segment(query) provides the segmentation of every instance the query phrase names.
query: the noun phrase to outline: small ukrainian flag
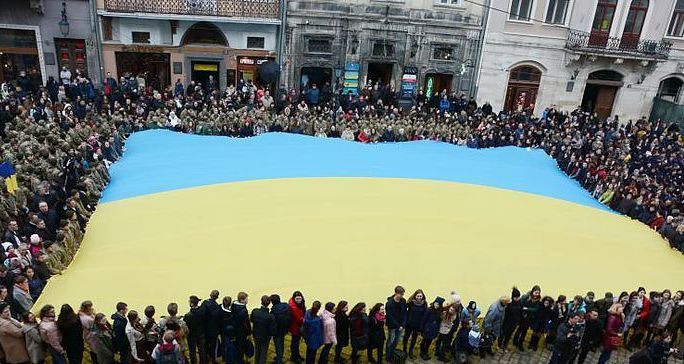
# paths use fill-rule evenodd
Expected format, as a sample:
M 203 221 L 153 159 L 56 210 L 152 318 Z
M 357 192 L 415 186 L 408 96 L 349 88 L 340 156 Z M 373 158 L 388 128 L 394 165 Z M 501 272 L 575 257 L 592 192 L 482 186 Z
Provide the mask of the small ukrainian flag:
M 4 162 L 0 164 L 0 177 L 4 178 L 6 186 L 8 192 L 13 194 L 18 188 L 17 180 L 16 175 L 16 171 L 13 166 L 10 162 Z

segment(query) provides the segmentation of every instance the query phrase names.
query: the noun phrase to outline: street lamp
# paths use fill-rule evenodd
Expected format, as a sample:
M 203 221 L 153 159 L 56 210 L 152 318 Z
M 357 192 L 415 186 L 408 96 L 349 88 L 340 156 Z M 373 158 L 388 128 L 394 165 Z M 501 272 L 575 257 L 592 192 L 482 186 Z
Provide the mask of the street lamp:
M 69 23 L 67 19 L 66 10 L 66 4 L 64 1 L 62 4 L 61 19 L 62 20 L 58 23 L 60 31 L 65 38 L 69 33 L 70 24 Z

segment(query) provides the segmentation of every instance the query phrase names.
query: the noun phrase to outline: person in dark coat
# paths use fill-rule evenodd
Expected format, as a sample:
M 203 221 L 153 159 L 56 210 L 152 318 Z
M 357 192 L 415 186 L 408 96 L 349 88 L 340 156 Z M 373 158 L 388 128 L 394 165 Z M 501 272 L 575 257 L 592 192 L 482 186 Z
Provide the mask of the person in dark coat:
M 369 324 L 369 343 L 367 351 L 368 361 L 372 363 L 383 363 L 383 348 L 386 338 L 384 329 L 386 316 L 384 310 L 384 305 L 380 303 L 376 303 L 370 311 L 368 316 Z M 377 350 L 378 355 L 376 360 L 373 356 L 373 350 Z
M 119 353 L 121 358 L 127 358 L 131 349 L 125 330 L 128 322 L 126 316 L 128 311 L 127 304 L 119 301 L 116 306 L 116 312 L 111 316 L 112 322 L 112 337 L 115 353 Z
M 284 339 L 289 329 L 291 322 L 291 317 L 289 305 L 285 303 L 281 302 L 280 296 L 276 294 L 270 295 L 271 305 L 271 314 L 274 316 L 276 324 L 276 330 L 273 339 L 276 353 L 275 364 L 283 364 L 284 348 Z
M 405 291 L 402 286 L 396 286 L 393 295 L 389 297 L 385 306 L 387 322 L 387 328 L 388 334 L 385 351 L 386 351 L 387 361 L 390 361 L 399 342 L 406 326 L 407 316 L 407 301 L 403 298 Z
M 513 287 L 511 297 L 511 302 L 506 306 L 502 329 L 503 339 L 499 341 L 499 347 L 503 350 L 507 350 L 510 341 L 514 333 L 522 318 L 522 305 L 520 301 L 521 293 L 516 287 Z
M 613 296 L 612 292 L 605 292 L 604 298 L 600 299 L 595 302 L 595 308 L 598 314 L 598 320 L 602 328 L 605 327 L 607 321 L 608 315 L 608 311 L 613 304 Z
M 223 359 L 225 364 L 232 364 L 234 356 L 234 344 L 235 338 L 233 314 L 231 308 L 232 302 L 232 298 L 228 296 L 223 298 L 221 309 L 221 339 L 223 347 Z
M 265 295 L 261 297 L 261 307 L 253 310 L 251 314 L 251 321 L 253 329 L 253 336 L 255 348 L 255 364 L 265 364 L 267 357 L 269 344 L 271 339 L 276 333 L 276 323 L 274 315 L 269 312 L 269 308 L 271 301 L 269 296 Z
M 83 336 L 83 328 L 80 320 L 70 305 L 64 304 L 61 308 L 59 316 L 57 320 L 57 326 L 62 338 L 62 342 L 61 343 L 66 352 L 69 364 L 81 364 L 83 359 L 83 353 L 85 348 Z
M 233 312 L 235 336 L 234 357 L 234 364 L 241 364 L 244 362 L 245 350 L 248 344 L 248 339 L 251 334 L 251 327 L 246 306 L 248 299 L 248 294 L 244 292 L 240 292 L 238 295 L 238 300 L 232 303 L 231 310 Z
M 428 353 L 432 342 L 438 337 L 441 319 L 441 315 L 442 306 L 445 300 L 441 297 L 436 297 L 435 299 L 425 313 L 421 325 L 422 340 L 420 346 L 420 357 L 426 361 L 431 359 Z
M 210 362 L 215 363 L 217 356 L 217 348 L 218 338 L 220 331 L 220 322 L 221 310 L 220 306 L 216 301 L 219 297 L 219 291 L 214 290 L 210 293 L 210 297 L 202 302 L 201 307 L 204 312 L 205 348 L 205 352 Z
M 656 339 L 645 348 L 630 356 L 629 361 L 630 364 L 656 364 L 667 363 L 668 358 L 675 351 L 671 348 L 672 342 L 672 338 L 670 334 L 665 334 L 656 336 Z
M 337 343 L 335 347 L 335 355 L 334 364 L 342 364 L 342 359 L 341 355 L 343 348 L 349 345 L 350 337 L 350 319 L 346 312 L 349 310 L 347 301 L 342 300 L 337 304 L 335 312 L 334 311 L 336 326 L 336 335 Z
M 351 358 L 352 364 L 355 364 L 359 362 L 359 352 L 368 348 L 369 342 L 369 328 L 368 330 L 369 320 L 366 311 L 366 307 L 365 303 L 361 302 L 355 305 L 352 309 L 349 316 L 350 320 L 350 341 L 352 349 Z
M 304 338 L 306 345 L 306 364 L 315 364 L 316 360 L 317 350 L 323 346 L 323 327 L 322 320 L 318 314 L 322 304 L 318 301 L 314 301 L 310 309 L 306 311 L 303 326 Z
M 523 344 L 529 328 L 531 327 L 542 307 L 541 298 L 541 289 L 538 285 L 534 285 L 530 291 L 521 298 L 522 310 L 522 317 L 514 335 L 513 342 L 520 352 L 524 352 Z
M 577 343 L 580 339 L 578 330 L 575 327 L 579 320 L 579 313 L 570 313 L 568 320 L 560 325 L 557 332 L 557 338 L 554 344 L 554 349 L 549 364 L 567 364 Z
M 585 319 L 585 326 L 584 333 L 581 340 L 581 346 L 578 358 L 578 364 L 582 364 L 584 363 L 589 352 L 597 350 L 603 337 L 603 326 L 599 319 L 599 315 L 595 307 L 587 312 Z
M 206 363 L 207 356 L 206 353 L 205 321 L 206 313 L 203 307 L 199 306 L 200 299 L 196 296 L 189 296 L 189 301 L 190 311 L 182 317 L 188 327 L 188 331 L 187 340 L 190 357 L 190 364 L 197 364 L 197 356 L 199 353 L 199 363 L 202 364 Z
M 421 324 L 427 310 L 427 305 L 425 296 L 422 290 L 419 289 L 410 296 L 408 300 L 408 308 L 406 326 L 403 341 L 403 351 L 408 353 L 409 358 L 414 359 L 413 353 L 417 338 L 421 331 Z M 410 339 L 410 344 L 407 351 L 407 345 Z

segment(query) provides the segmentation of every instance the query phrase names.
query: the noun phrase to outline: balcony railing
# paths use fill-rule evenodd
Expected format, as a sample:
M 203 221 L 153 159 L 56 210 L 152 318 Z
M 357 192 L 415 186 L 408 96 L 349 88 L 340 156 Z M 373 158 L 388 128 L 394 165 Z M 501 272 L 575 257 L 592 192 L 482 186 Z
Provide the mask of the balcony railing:
M 279 0 L 104 0 L 104 6 L 107 11 L 114 12 L 132 12 L 166 14 L 212 16 L 250 18 L 275 19 L 279 19 Z
M 628 37 L 619 38 L 600 33 L 592 33 L 570 30 L 568 36 L 566 43 L 566 48 L 576 51 L 602 54 L 610 56 L 661 59 L 667 59 L 672 45 L 671 43 L 666 41 L 644 40 L 640 40 Z

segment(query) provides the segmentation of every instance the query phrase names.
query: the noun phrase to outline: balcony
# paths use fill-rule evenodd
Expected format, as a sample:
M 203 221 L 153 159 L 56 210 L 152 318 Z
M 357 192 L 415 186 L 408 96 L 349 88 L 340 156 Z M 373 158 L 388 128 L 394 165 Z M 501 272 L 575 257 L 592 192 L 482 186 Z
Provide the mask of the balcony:
M 651 60 L 664 60 L 668 58 L 672 43 L 666 41 L 644 40 L 634 39 L 626 36 L 622 38 L 612 37 L 598 33 L 591 33 L 573 30 L 570 30 L 566 42 L 566 48 L 578 52 L 587 53 L 595 55 L 622 58 L 627 58 Z
M 173 14 L 187 16 L 207 16 L 240 18 L 279 19 L 280 5 L 280 0 L 104 0 L 104 7 L 107 12 L 134 13 Z

